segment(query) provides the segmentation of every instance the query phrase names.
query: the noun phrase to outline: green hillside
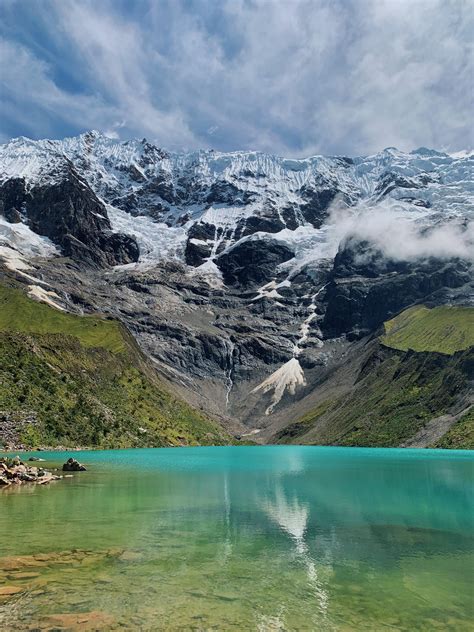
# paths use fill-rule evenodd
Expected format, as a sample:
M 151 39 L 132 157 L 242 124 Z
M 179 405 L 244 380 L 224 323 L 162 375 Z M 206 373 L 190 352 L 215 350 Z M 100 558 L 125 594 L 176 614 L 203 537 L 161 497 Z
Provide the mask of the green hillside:
M 283 443 L 309 443 L 331 445 L 396 447 L 412 437 L 432 419 L 448 413 L 459 400 L 467 395 L 470 389 L 474 364 L 474 308 L 442 307 L 429 310 L 425 307 L 413 307 L 385 324 L 386 333 L 381 339 L 382 347 L 374 341 L 371 354 L 365 359 L 354 385 L 344 394 L 328 398 L 329 388 L 319 405 L 277 435 L 274 440 Z M 474 420 L 471 412 L 452 426 L 449 432 L 436 443 L 436 447 L 474 448 Z
M 469 449 L 474 450 L 474 407 L 472 407 L 464 416 L 459 419 L 443 437 L 431 447 L 450 449 L 454 448 L 461 449 Z
M 123 329 L 117 321 L 108 320 L 94 316 L 86 316 L 80 317 L 57 310 L 43 303 L 40 303 L 29 298 L 20 290 L 0 285 L 0 331 L 6 331 L 39 334 L 65 334 L 76 337 L 83 346 L 104 348 L 115 353 L 124 352 L 126 348 L 123 333 Z
M 381 337 L 382 344 L 396 349 L 405 350 L 412 349 L 419 352 L 428 351 L 450 354 L 474 346 L 474 308 L 466 307 L 442 306 L 429 309 L 424 306 L 415 306 L 406 310 L 391 320 L 385 323 L 385 335 Z
M 118 322 L 90 316 L 83 317 L 63 313 L 28 298 L 21 290 L 0 285 L 0 411 L 16 435 L 16 441 L 32 446 L 47 445 L 115 447 L 214 444 L 230 443 L 230 437 L 214 422 L 171 394 L 142 355 L 131 337 Z M 5 431 L 0 443 L 7 443 L 9 438 Z

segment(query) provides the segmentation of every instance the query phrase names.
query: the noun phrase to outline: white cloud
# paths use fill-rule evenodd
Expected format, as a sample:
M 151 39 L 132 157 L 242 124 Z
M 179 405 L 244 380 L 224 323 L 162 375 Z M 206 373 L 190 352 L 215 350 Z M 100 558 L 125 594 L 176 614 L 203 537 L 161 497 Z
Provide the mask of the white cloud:
M 91 85 L 113 103 L 127 120 L 131 121 L 131 126 L 144 134 L 158 136 L 165 145 L 181 145 L 194 142 L 194 138 L 179 107 L 165 111 L 154 105 L 154 86 L 150 76 L 150 70 L 154 63 L 160 61 L 153 47 L 148 45 L 138 26 L 124 20 L 110 11 L 104 11 L 107 3 L 73 2 L 62 0 L 55 5 L 63 28 L 78 52 Z
M 334 206 L 330 221 L 333 231 L 332 242 L 344 244 L 351 237 L 368 241 L 392 260 L 411 260 L 429 257 L 445 259 L 458 257 L 469 260 L 474 259 L 474 221 L 464 222 L 458 220 L 428 226 L 423 222 L 419 222 L 413 217 L 407 216 L 403 208 L 392 201 L 386 200 L 376 205 L 350 208 Z
M 120 12 L 124 5 L 108 0 L 47 0 L 41 4 L 44 46 L 52 43 L 64 53 L 75 81 L 83 84 L 87 96 L 74 94 L 54 83 L 54 68 L 46 66 L 31 50 L 9 43 L 29 59 L 7 75 L 9 90 L 13 94 L 7 114 L 38 135 L 55 127 L 54 116 L 60 116 L 76 126 L 110 130 L 122 136 L 145 135 L 170 148 L 209 146 L 225 149 L 253 148 L 289 155 L 320 153 L 366 154 L 392 144 L 406 150 L 422 145 L 456 151 L 474 146 L 472 123 L 473 89 L 472 32 L 474 28 L 473 6 L 471 0 L 346 0 L 337 3 L 324 0 L 296 0 L 292 2 L 231 0 L 220 3 L 190 3 L 179 0 L 141 1 L 139 11 Z M 40 116 L 28 128 L 27 99 L 40 102 Z M 40 12 L 36 3 L 18 0 L 24 11 Z M 110 123 L 118 119 L 127 121 L 120 129 Z M 40 84 L 38 94 L 29 87 Z M 43 16 L 49 7 L 47 27 Z
M 54 133 L 54 124 L 58 119 L 75 125 L 79 120 L 84 127 L 103 126 L 115 110 L 96 96 L 79 95 L 59 89 L 51 77 L 51 68 L 44 62 L 35 57 L 23 46 L 0 38 L 0 65 L 2 69 L 0 80 L 2 102 L 1 109 L 3 116 L 11 116 L 24 128 L 24 134 L 43 134 Z

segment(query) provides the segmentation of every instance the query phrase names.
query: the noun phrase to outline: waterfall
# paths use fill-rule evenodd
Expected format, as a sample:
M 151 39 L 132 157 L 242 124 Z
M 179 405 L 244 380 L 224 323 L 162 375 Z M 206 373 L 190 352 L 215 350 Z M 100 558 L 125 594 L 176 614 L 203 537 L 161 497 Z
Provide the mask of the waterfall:
M 317 305 L 316 300 L 319 295 L 327 286 L 327 284 L 325 284 L 312 295 L 310 304 L 308 308 L 309 313 L 307 317 L 303 322 L 300 328 L 300 337 L 296 343 L 293 348 L 293 357 L 296 358 L 300 355 L 301 351 L 301 347 L 307 340 L 309 336 L 310 327 L 312 322 L 316 317 L 316 309 Z
M 232 377 L 234 369 L 234 354 L 235 346 L 234 342 L 230 340 L 225 340 L 226 354 L 225 382 L 226 388 L 226 409 L 229 404 L 230 394 L 233 387 L 233 379 Z

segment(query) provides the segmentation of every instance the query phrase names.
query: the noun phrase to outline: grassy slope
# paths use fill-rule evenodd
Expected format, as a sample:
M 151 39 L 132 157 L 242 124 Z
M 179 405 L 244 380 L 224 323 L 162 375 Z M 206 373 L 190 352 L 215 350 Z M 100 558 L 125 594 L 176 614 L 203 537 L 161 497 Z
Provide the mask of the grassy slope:
M 451 355 L 457 351 L 466 349 L 474 345 L 474 308 L 442 306 L 431 309 L 421 306 L 415 306 L 406 310 L 391 320 L 385 323 L 385 334 L 381 339 L 382 343 L 390 347 L 401 350 L 432 351 Z
M 40 334 L 65 334 L 76 337 L 84 347 L 100 347 L 115 353 L 125 352 L 126 348 L 123 327 L 116 321 L 108 320 L 95 316 L 88 316 L 80 317 L 60 311 L 30 299 L 22 291 L 0 285 L 0 330 L 5 331 Z
M 35 412 L 40 423 L 25 426 L 20 439 L 31 445 L 84 445 L 114 447 L 228 443 L 231 439 L 218 425 L 171 394 L 158 378 L 124 328 L 117 322 L 91 316 L 83 317 L 62 313 L 48 306 L 29 299 L 20 290 L 0 286 L 0 409 L 21 420 L 31 412 Z
M 468 412 L 452 426 L 450 430 L 438 441 L 431 447 L 450 449 L 456 448 L 459 449 L 469 449 L 474 450 L 474 408 L 471 408 Z
M 374 352 L 363 369 L 353 390 L 334 401 L 322 401 L 319 406 L 275 437 L 280 442 L 378 446 L 397 446 L 415 434 L 427 421 L 449 411 L 451 406 L 469 389 L 469 378 L 474 361 L 472 348 L 453 353 L 454 349 L 468 346 L 473 332 L 468 331 L 474 310 L 466 308 L 442 308 L 436 311 L 418 307 L 407 310 L 395 319 L 397 326 L 391 320 L 386 329 L 390 333 L 383 338 L 384 344 L 399 345 L 403 348 L 426 347 L 432 352 L 399 351 L 381 347 Z M 459 421 L 437 445 L 441 447 L 472 447 L 473 417 Z

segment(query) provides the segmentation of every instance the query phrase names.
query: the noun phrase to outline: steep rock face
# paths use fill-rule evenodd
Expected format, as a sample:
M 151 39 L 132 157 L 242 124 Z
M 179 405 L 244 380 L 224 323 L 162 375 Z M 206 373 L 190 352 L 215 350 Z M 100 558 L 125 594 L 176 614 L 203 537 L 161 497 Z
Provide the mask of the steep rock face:
M 267 239 L 250 239 L 242 241 L 222 254 L 217 259 L 217 264 L 223 275 L 224 281 L 227 285 L 238 286 L 245 288 L 267 282 L 272 279 L 278 266 L 294 257 L 294 252 L 286 245 L 278 241 L 266 238 Z
M 217 241 L 218 235 L 216 227 L 205 222 L 197 222 L 190 227 L 186 244 L 185 255 L 185 260 L 188 265 L 196 267 L 202 264 L 211 257 L 213 249 L 213 244 Z M 219 230 L 222 234 L 222 229 Z
M 458 259 L 444 260 L 432 258 L 409 261 L 395 261 L 387 258 L 371 244 L 353 239 L 346 242 L 335 257 L 331 280 L 326 289 L 326 299 L 327 305 L 321 327 L 325 335 L 330 338 L 344 334 L 349 334 L 361 336 L 373 331 L 385 321 L 406 307 L 420 301 L 430 301 L 434 304 L 439 304 L 457 295 L 462 298 L 463 288 L 467 294 L 472 293 L 472 263 Z
M 0 215 L 3 215 L 8 222 L 13 223 L 18 223 L 22 221 L 22 211 L 24 215 L 24 205 L 26 194 L 24 178 L 12 178 L 2 184 L 0 188 Z
M 314 228 L 320 228 L 328 216 L 328 209 L 338 193 L 338 188 L 328 186 L 323 181 L 317 190 L 306 186 L 302 187 L 301 192 L 304 201 L 300 209 L 301 214 L 305 221 L 309 222 Z
M 84 262 L 101 266 L 129 263 L 138 260 L 139 250 L 135 240 L 130 236 L 112 232 L 106 209 L 88 185 L 77 174 L 74 169 L 68 168 L 60 179 L 52 183 L 40 184 L 29 187 L 23 178 L 7 180 L 0 187 L 0 211 L 8 221 L 25 221 L 31 229 L 38 234 L 47 237 L 62 248 L 63 254 Z

